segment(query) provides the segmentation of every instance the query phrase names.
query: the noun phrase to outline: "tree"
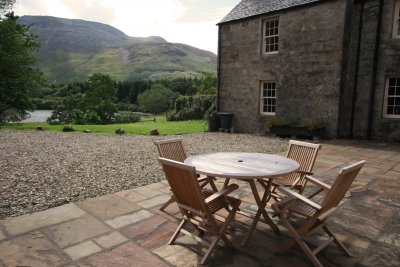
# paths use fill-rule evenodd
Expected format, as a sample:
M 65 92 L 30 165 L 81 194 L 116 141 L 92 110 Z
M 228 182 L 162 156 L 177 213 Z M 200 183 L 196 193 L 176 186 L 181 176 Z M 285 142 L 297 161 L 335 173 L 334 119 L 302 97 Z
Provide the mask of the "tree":
M 36 41 L 36 37 L 29 32 L 29 27 L 17 23 L 18 17 L 11 13 L 7 13 L 5 18 L 0 20 L 0 111 L 0 124 L 6 123 L 10 121 L 19 121 L 27 117 L 27 110 L 33 110 L 33 105 L 29 95 L 29 91 L 34 90 L 39 86 L 43 84 L 44 80 L 43 73 L 35 65 L 37 60 L 32 53 L 40 47 Z M 1 7 L 3 9 L 3 1 Z
M 196 82 L 194 86 L 196 90 L 197 94 L 206 95 L 216 95 L 217 79 L 217 78 L 214 74 L 210 73 L 204 73 L 204 74 L 200 79 L 196 80 Z
M 15 0 L 0 0 L 0 16 L 1 16 L 7 13 L 11 10 L 12 7 L 15 2 Z
M 154 84 L 150 89 L 145 91 L 138 95 L 138 101 L 139 107 L 142 111 L 149 112 L 157 114 L 169 110 L 172 106 L 174 102 L 177 97 L 177 94 L 173 92 L 169 89 L 163 85 L 159 84 Z
M 86 107 L 87 111 L 91 112 L 95 112 L 99 116 L 101 123 L 110 123 L 113 117 L 117 110 L 114 102 L 115 100 L 116 89 L 115 88 L 115 81 L 109 76 L 104 74 L 96 73 L 89 77 L 87 82 L 86 103 Z

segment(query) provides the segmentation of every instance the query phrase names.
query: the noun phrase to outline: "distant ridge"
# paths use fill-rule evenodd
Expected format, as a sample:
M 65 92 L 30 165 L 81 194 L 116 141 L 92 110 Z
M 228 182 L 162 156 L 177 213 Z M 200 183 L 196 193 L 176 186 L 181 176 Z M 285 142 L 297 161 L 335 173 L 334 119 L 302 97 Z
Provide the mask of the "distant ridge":
M 205 72 L 216 72 L 217 57 L 214 53 L 183 44 L 170 43 L 161 37 L 156 36 L 144 37 L 131 37 L 111 26 L 106 24 L 75 19 L 68 19 L 46 16 L 21 16 L 17 22 L 26 25 L 31 25 L 32 32 L 38 36 L 38 40 L 41 44 L 41 49 L 38 54 L 39 64 L 47 76 L 50 82 L 61 82 L 82 81 L 95 72 L 107 74 L 118 80 L 123 80 L 135 78 L 172 78 L 186 76 L 198 76 Z

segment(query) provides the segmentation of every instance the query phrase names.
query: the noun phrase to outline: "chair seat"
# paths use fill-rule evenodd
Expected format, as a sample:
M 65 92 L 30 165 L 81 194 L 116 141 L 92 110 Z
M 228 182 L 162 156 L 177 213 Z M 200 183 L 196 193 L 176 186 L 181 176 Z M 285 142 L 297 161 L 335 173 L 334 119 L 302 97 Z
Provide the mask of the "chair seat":
M 291 212 L 302 215 L 306 217 L 310 217 L 314 215 L 316 211 L 317 210 L 313 208 L 308 205 L 304 202 L 297 199 L 284 199 L 279 207 L 281 209 L 284 207 Z M 319 199 L 313 199 L 313 203 L 314 202 L 318 204 L 322 204 L 321 203 L 323 199 L 321 198 L 317 198 Z
M 223 198 L 218 198 L 215 200 L 207 204 L 211 212 L 214 213 L 219 210 L 226 207 L 231 204 L 238 205 L 240 204 L 240 200 L 232 197 L 227 196 Z M 203 195 L 205 199 L 215 193 L 214 191 L 208 189 L 204 189 L 203 191 Z

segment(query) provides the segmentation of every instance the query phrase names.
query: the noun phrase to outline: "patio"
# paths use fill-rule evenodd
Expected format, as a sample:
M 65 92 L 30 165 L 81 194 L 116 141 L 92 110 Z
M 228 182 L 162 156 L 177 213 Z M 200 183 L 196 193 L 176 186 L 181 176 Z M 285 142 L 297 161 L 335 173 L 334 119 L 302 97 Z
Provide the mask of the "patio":
M 61 206 L 44 211 L 0 221 L 0 266 L 197 266 L 203 255 L 202 248 L 194 240 L 181 236 L 177 241 L 177 245 L 166 245 L 178 225 L 180 214 L 176 205 L 172 203 L 163 213 L 157 209 L 169 199 L 170 193 L 166 182 L 162 182 Z M 330 226 L 354 255 L 354 259 L 346 257 L 335 245 L 331 245 L 318 255 L 325 266 L 398 266 L 400 261 L 400 146 L 362 141 L 332 140 L 323 143 L 314 168 L 314 176 L 330 184 L 340 168 L 347 164 L 363 159 L 368 161 L 353 184 L 344 202 L 330 221 Z M 229 235 L 235 246 L 235 250 L 218 247 L 207 266 L 311 266 L 310 262 L 297 246 L 284 255 L 274 253 L 287 239 L 287 234 L 281 226 L 282 234 L 276 236 L 265 224 L 259 224 L 257 230 L 245 248 L 239 245 L 245 234 L 239 226 L 229 230 Z M 242 199 L 241 210 L 253 212 L 256 208 L 251 191 L 247 184 L 236 181 L 241 187 L 232 194 Z M 239 215 L 235 219 L 245 222 L 249 219 Z M 223 179 L 216 184 L 222 185 Z

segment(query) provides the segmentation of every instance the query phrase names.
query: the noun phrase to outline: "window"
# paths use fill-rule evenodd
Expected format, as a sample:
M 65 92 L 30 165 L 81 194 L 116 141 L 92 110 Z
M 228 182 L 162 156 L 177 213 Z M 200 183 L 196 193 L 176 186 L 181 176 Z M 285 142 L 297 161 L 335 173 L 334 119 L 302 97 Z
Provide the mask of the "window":
M 275 115 L 276 109 L 276 90 L 277 90 L 276 86 L 276 82 L 263 82 L 262 81 L 261 86 L 260 113 L 262 114 L 266 114 Z
M 273 19 L 265 20 L 263 24 L 263 53 L 276 53 L 278 52 L 279 40 L 279 19 L 275 18 Z
M 395 10 L 394 8 L 395 13 L 394 14 L 393 31 L 393 38 L 400 38 L 400 0 L 396 0 L 395 5 Z
M 384 110 L 384 117 L 389 118 L 400 118 L 400 77 L 388 77 L 386 83 L 385 93 Z

